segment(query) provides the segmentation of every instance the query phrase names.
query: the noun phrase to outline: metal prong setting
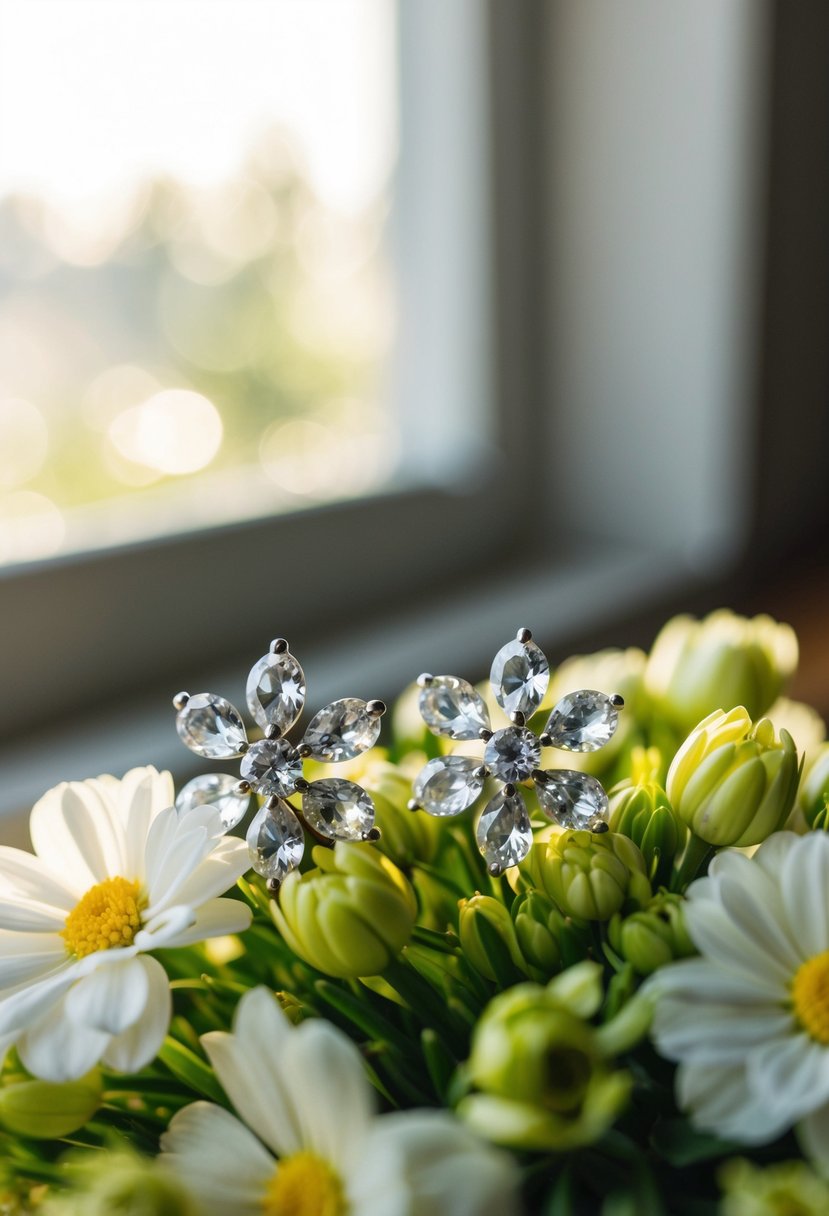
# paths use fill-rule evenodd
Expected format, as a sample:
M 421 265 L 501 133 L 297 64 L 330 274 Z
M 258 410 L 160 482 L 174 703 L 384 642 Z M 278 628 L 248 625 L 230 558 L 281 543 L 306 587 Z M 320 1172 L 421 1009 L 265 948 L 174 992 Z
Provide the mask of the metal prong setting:
M 280 738 L 282 732 L 280 727 L 275 724 L 269 724 L 265 731 L 265 737 L 270 740 L 274 740 Z
M 528 644 L 532 639 L 532 633 L 530 629 L 525 627 L 523 627 L 518 630 L 516 637 L 517 641 L 524 645 Z
M 246 754 L 250 748 L 250 744 L 248 741 L 244 741 L 239 744 L 238 751 L 239 754 L 242 755 Z
M 172 698 L 172 704 L 177 711 L 183 710 L 187 704 L 190 698 L 190 694 L 185 691 L 181 691 Z
M 510 721 L 517 727 L 522 728 L 526 726 L 526 715 L 519 711 L 515 711 L 509 714 Z
M 381 836 L 380 828 L 373 827 L 364 833 L 362 839 L 367 842 L 373 842 L 379 840 Z
M 623 708 L 625 704 L 623 696 L 617 693 L 611 695 L 609 699 L 612 704 L 617 708 Z
M 293 788 L 295 792 L 304 793 L 310 788 L 310 784 L 304 777 L 300 777 L 295 780 Z
M 603 834 L 609 831 L 609 824 L 603 820 L 596 820 L 591 823 L 590 830 L 593 834 Z
M 513 797 L 516 792 L 516 786 L 511 782 L 509 782 L 504 785 L 504 794 L 508 797 Z
M 423 673 L 417 677 L 417 685 L 422 688 L 427 688 L 434 682 L 434 676 L 429 673 Z
M 552 746 L 552 741 L 550 736 L 547 732 L 543 732 L 539 737 L 539 741 L 542 747 L 547 747 Z
M 492 739 L 493 735 L 493 731 L 487 728 L 482 728 L 479 732 L 479 737 L 483 742 L 487 743 Z
M 234 790 L 235 793 L 241 796 L 250 795 L 252 788 L 249 782 L 245 780 L 241 780 L 236 783 Z
M 548 775 L 546 771 L 541 769 L 534 769 L 531 774 L 532 780 L 537 784 L 546 784 L 548 780 Z
M 277 897 L 281 887 L 281 882 L 277 879 L 269 879 L 266 884 L 266 888 L 269 894 L 274 897 Z
M 272 640 L 269 647 L 270 652 L 274 654 L 285 654 L 288 650 L 288 642 L 283 638 L 277 638 Z
M 312 754 L 312 748 L 308 744 L 300 743 L 296 749 L 299 756 L 304 759 L 310 757 Z
M 422 809 L 422 805 L 415 799 L 409 799 L 407 803 L 407 809 L 412 812 L 417 812 Z
M 476 777 L 482 780 L 486 780 L 489 775 L 489 771 L 485 765 L 482 765 L 476 769 L 473 774 Z
M 374 699 L 367 702 L 366 707 L 367 714 L 372 718 L 380 718 L 386 713 L 387 709 L 386 703 L 379 699 Z
M 504 871 L 502 867 L 496 863 L 491 863 L 488 867 L 488 871 L 491 876 L 496 878 L 501 877 Z

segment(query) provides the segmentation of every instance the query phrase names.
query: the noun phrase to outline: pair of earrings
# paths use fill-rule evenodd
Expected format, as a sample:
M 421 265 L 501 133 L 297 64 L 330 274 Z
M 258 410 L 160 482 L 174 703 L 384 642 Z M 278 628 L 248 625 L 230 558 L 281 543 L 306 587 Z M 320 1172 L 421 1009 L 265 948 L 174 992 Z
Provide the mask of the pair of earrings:
M 375 746 L 386 707 L 382 701 L 345 698 L 329 703 L 312 718 L 299 742 L 288 739 L 306 703 L 305 673 L 284 639 L 277 639 L 251 669 L 246 684 L 246 705 L 265 737 L 250 743 L 240 712 L 227 700 L 213 693 L 179 694 L 174 698 L 178 735 L 191 751 L 211 761 L 241 757 L 240 777 L 215 772 L 197 777 L 181 790 L 176 804 L 182 812 L 209 803 L 219 812 L 226 831 L 237 825 L 246 813 L 251 792 L 266 798 L 246 833 L 252 865 L 274 891 L 303 858 L 306 832 L 322 843 L 379 839 L 372 798 L 358 783 L 339 777 L 306 780 L 302 761 L 309 759 L 326 764 L 353 760 Z M 463 813 L 479 800 L 488 781 L 496 786 L 477 823 L 476 841 L 493 877 L 522 861 L 532 846 L 531 816 L 521 788 L 533 787 L 543 815 L 563 827 L 607 831 L 607 795 L 596 778 L 576 770 L 543 768 L 542 753 L 548 747 L 574 752 L 593 752 L 609 741 L 616 729 L 623 698 L 591 690 L 573 692 L 559 700 L 540 729 L 535 719 L 549 684 L 549 662 L 525 627 L 495 655 L 490 674 L 493 695 L 509 723 L 493 731 L 486 701 L 470 683 L 456 676 L 420 676 L 419 712 L 433 734 L 465 744 L 482 743 L 482 754 L 450 753 L 429 760 L 414 781 L 410 809 L 445 818 Z

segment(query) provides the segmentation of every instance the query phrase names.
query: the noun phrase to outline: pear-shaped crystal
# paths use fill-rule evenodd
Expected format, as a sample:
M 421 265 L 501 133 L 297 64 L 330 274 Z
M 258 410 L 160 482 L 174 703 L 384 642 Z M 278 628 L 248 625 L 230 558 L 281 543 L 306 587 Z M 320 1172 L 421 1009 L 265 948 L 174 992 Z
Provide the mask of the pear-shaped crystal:
M 176 729 L 181 739 L 190 750 L 207 759 L 224 759 L 238 756 L 244 748 L 247 738 L 242 718 L 233 705 L 222 697 L 209 693 L 200 693 L 189 697 L 176 718 Z
M 533 771 L 539 767 L 541 755 L 541 746 L 539 740 L 530 730 L 518 727 L 508 727 L 494 733 L 484 749 L 484 762 L 496 778 L 506 783 L 519 783 L 528 779 Z
M 562 827 L 570 829 L 590 829 L 599 821 L 606 822 L 608 815 L 608 797 L 600 782 L 588 774 L 571 770 L 548 770 L 543 778 L 536 781 L 536 791 L 541 808 L 547 816 Z
M 481 730 L 490 728 L 489 711 L 481 695 L 466 681 L 453 676 L 431 677 L 420 692 L 419 707 L 423 720 L 434 734 L 458 740 L 469 740 L 478 738 Z
M 255 721 L 265 731 L 269 725 L 277 727 L 282 734 L 287 732 L 300 715 L 305 703 L 306 686 L 304 672 L 295 657 L 288 650 L 281 653 L 268 653 L 258 660 L 249 673 L 246 688 L 247 705 Z
M 610 740 L 618 725 L 618 709 L 606 694 L 591 690 L 581 690 L 566 695 L 554 707 L 544 731 L 552 746 L 576 752 L 591 752 L 599 749 Z
M 218 813 L 225 831 L 229 831 L 241 821 L 247 810 L 249 802 L 249 795 L 238 792 L 238 778 L 228 774 L 218 773 L 207 773 L 196 777 L 183 787 L 176 798 L 175 805 L 181 816 L 201 806 L 212 806 Z
M 413 787 L 414 798 L 430 815 L 442 817 L 457 815 L 473 804 L 482 791 L 486 774 L 477 758 L 464 756 L 449 755 L 430 760 L 418 774 Z
M 476 838 L 480 850 L 489 865 L 501 871 L 522 861 L 529 853 L 533 840 L 529 814 L 525 803 L 519 791 L 511 796 L 500 790 L 486 806 L 477 825 Z
M 538 708 L 545 694 L 549 681 L 549 665 L 541 649 L 531 640 L 525 643 L 515 640 L 503 646 L 496 655 L 491 668 L 490 679 L 495 697 L 507 714 L 520 713 L 528 717 Z
M 310 722 L 302 742 L 309 748 L 314 759 L 325 762 L 337 762 L 350 760 L 373 747 L 379 735 L 381 724 L 379 716 L 368 715 L 366 702 L 355 698 L 344 698 L 330 704 L 318 712 Z
M 305 842 L 303 830 L 296 816 L 289 806 L 280 800 L 275 806 L 263 805 L 251 823 L 246 836 L 252 867 L 260 875 L 273 882 L 281 883 L 290 871 L 298 867 L 304 852 Z
M 302 779 L 302 762 L 295 748 L 284 739 L 265 739 L 251 745 L 242 760 L 240 767 L 241 775 L 257 793 L 267 796 L 287 797 L 294 792 L 297 781 Z
M 363 839 L 374 825 L 375 809 L 371 798 L 360 786 L 341 778 L 328 778 L 313 782 L 304 793 L 302 803 L 303 815 L 309 827 L 319 834 L 334 840 L 354 841 Z

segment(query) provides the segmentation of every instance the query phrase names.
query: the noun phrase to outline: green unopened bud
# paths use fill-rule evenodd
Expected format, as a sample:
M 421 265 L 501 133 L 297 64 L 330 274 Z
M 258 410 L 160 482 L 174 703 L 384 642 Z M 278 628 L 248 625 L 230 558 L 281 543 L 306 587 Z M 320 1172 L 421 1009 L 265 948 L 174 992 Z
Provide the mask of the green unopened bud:
M 625 1105 L 631 1087 L 628 1075 L 609 1069 L 596 1030 L 561 999 L 554 982 L 550 985 L 522 984 L 496 996 L 485 1009 L 474 1032 L 467 1072 L 470 1082 L 479 1092 L 466 1096 L 459 1105 L 459 1114 L 484 1136 L 504 1145 L 539 1150 L 563 1150 L 598 1140 Z M 587 1008 L 594 1012 L 593 977 L 585 974 L 586 991 L 592 994 Z
M 826 830 L 829 819 L 829 743 L 823 743 L 807 761 L 797 797 L 797 806 L 802 813 L 806 823 L 810 829 Z
M 753 727 L 747 710 L 741 706 L 726 712 L 720 711 L 710 714 L 690 734 L 675 756 L 668 773 L 667 796 L 681 819 L 699 839 L 713 846 L 747 846 L 759 844 L 783 825 L 793 806 L 799 778 L 798 756 L 792 737 L 783 729 L 777 741 L 772 722 L 765 718 Z
M 501 902 L 492 897 L 478 894 L 469 899 L 459 901 L 459 932 L 461 947 L 467 960 L 484 979 L 506 985 L 527 974 L 527 967 L 519 946 L 514 925 L 509 912 Z
M 597 835 L 584 831 L 567 831 L 533 846 L 526 866 L 535 885 L 544 891 L 564 913 L 582 920 L 608 920 L 626 905 L 642 906 L 650 900 L 652 894 L 641 852 L 628 837 L 613 832 Z
M 699 621 L 687 616 L 676 617 L 666 624 L 653 645 L 644 676 L 645 687 L 658 712 L 685 732 L 720 706 L 729 708 L 744 704 L 752 718 L 757 718 L 767 711 L 780 694 L 797 665 L 798 650 L 796 636 L 790 627 L 763 615 L 749 620 L 722 609 Z
M 683 847 L 687 834 L 684 826 L 675 813 L 662 786 L 652 779 L 638 784 L 633 781 L 620 782 L 609 794 L 609 824 L 612 831 L 630 837 L 639 848 L 645 860 L 648 876 L 654 886 L 666 885 L 669 880 L 674 859 Z
M 395 766 L 385 762 L 374 762 L 360 778 L 360 783 L 372 797 L 376 812 L 376 823 L 382 834 L 376 847 L 397 865 L 406 868 L 419 861 L 430 862 L 434 859 L 440 837 L 441 821 L 427 814 L 412 813 L 407 805 L 412 793 L 412 779 Z
M 54 1083 L 38 1080 L 16 1080 L 0 1087 L 0 1125 L 9 1132 L 26 1137 L 52 1139 L 64 1137 L 84 1126 L 94 1115 L 100 1106 L 102 1091 L 100 1075 L 96 1069 L 77 1081 L 64 1083 Z
M 561 938 L 566 929 L 567 923 L 565 918 L 554 904 L 539 891 L 530 890 L 525 892 L 514 901 L 511 911 L 520 950 L 527 962 L 543 976 L 550 977 L 561 969 L 562 959 Z
M 310 965 L 328 975 L 345 978 L 376 975 L 383 971 L 408 942 L 415 923 L 417 908 L 414 892 L 402 872 L 370 844 L 338 842 L 332 851 L 319 845 L 312 851 L 317 868 L 301 875 L 296 871 L 289 874 L 271 908 L 274 921 L 292 950 Z
M 618 915 L 611 920 L 608 932 L 610 942 L 616 952 L 632 965 L 639 975 L 646 976 L 673 960 L 694 955 L 696 951 L 684 925 L 683 904 L 681 897 L 664 891 L 655 896 L 647 908 L 623 918 Z
M 779 1162 L 762 1167 L 744 1159 L 731 1159 L 718 1170 L 717 1178 L 723 1193 L 719 1209 L 720 1216 L 824 1216 L 829 1210 L 829 1183 L 813 1171 L 806 1162 L 798 1160 Z
M 43 1208 L 43 1216 L 196 1216 L 195 1205 L 172 1171 L 159 1163 L 157 1159 L 149 1159 L 129 1150 L 109 1151 L 68 1158 L 64 1163 L 64 1181 L 70 1183 L 70 1189 L 55 1195 Z

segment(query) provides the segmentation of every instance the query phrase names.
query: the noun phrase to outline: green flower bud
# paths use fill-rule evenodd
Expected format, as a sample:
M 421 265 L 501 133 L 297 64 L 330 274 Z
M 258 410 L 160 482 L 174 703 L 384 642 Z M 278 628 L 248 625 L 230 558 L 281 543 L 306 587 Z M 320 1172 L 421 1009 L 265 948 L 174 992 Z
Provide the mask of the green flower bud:
M 84 1126 L 94 1115 L 100 1106 L 102 1091 L 100 1075 L 96 1069 L 77 1081 L 64 1083 L 54 1083 L 38 1080 L 15 1080 L 0 1087 L 0 1124 L 7 1131 L 20 1136 L 47 1139 L 62 1138 Z
M 514 901 L 511 912 L 519 947 L 526 961 L 543 976 L 551 976 L 560 970 L 562 962 L 561 938 L 568 924 L 557 907 L 538 890 L 530 890 L 525 892 Z
M 802 813 L 806 823 L 810 829 L 826 830 L 829 817 L 829 743 L 823 743 L 807 761 L 797 797 L 797 807 Z
M 814 1172 L 805 1161 L 795 1160 L 776 1163 L 763 1167 L 744 1159 L 731 1159 L 723 1164 L 716 1176 L 723 1193 L 719 1209 L 720 1216 L 823 1216 L 829 1209 L 829 1183 Z
M 48 1200 L 43 1209 L 43 1216 L 195 1216 L 195 1205 L 171 1171 L 158 1163 L 129 1150 L 111 1151 L 70 1157 L 66 1163 L 65 1175 L 72 1188 Z
M 312 852 L 317 868 L 302 874 L 296 871 L 289 874 L 271 908 L 274 922 L 293 951 L 311 966 L 333 977 L 350 978 L 380 974 L 406 945 L 414 928 L 417 906 L 413 889 L 398 868 L 369 844 L 338 842 L 332 850 L 317 845 Z
M 601 1000 L 600 976 L 585 971 L 598 965 L 587 963 L 570 971 L 584 973 L 575 978 L 574 1001 L 566 1002 L 566 987 L 556 990 L 569 971 L 546 987 L 524 983 L 496 996 L 485 1009 L 474 1032 L 466 1076 L 478 1092 L 467 1095 L 459 1105 L 458 1114 L 488 1139 L 513 1147 L 541 1150 L 564 1150 L 596 1141 L 607 1129 L 627 1103 L 631 1078 L 608 1067 L 597 1032 L 584 1018 L 596 1010 L 596 992 Z M 589 996 L 581 1017 L 574 1007 Z
M 376 823 L 382 834 L 376 847 L 398 866 L 406 868 L 419 861 L 432 862 L 436 854 L 441 832 L 441 820 L 427 814 L 412 813 L 407 805 L 412 793 L 412 779 L 388 762 L 374 762 L 359 778 L 361 784 L 371 796 L 376 810 Z
M 514 925 L 509 912 L 501 902 L 492 897 L 478 894 L 469 899 L 459 901 L 459 932 L 461 947 L 466 958 L 476 971 L 486 979 L 504 985 L 511 983 L 517 978 L 527 976 L 527 967 L 519 946 Z
M 642 906 L 650 900 L 652 894 L 641 852 L 629 837 L 611 832 L 599 835 L 579 830 L 563 832 L 542 843 L 533 846 L 526 865 L 535 886 L 545 891 L 564 913 L 582 920 L 608 920 L 628 903 Z
M 608 937 L 615 951 L 630 963 L 639 975 L 646 976 L 673 960 L 694 955 L 696 951 L 684 925 L 683 902 L 680 896 L 663 891 L 656 895 L 647 908 L 623 918 L 617 914 L 609 924 Z
M 727 712 L 718 711 L 709 715 L 692 731 L 675 756 L 668 773 L 667 792 L 670 802 L 682 820 L 698 838 L 713 846 L 735 845 L 741 847 L 759 844 L 783 825 L 793 806 L 799 779 L 798 757 L 792 737 L 783 729 L 777 742 L 772 722 L 765 718 L 753 727 L 746 708 L 740 706 Z
M 684 845 L 687 832 L 670 805 L 666 792 L 656 781 L 648 780 L 641 783 L 631 780 L 620 783 L 609 792 L 609 826 L 612 831 L 628 837 L 638 846 L 644 858 L 648 875 L 654 886 L 666 885 L 669 880 L 674 859 Z
M 749 620 L 722 609 L 699 621 L 687 616 L 679 616 L 668 622 L 657 637 L 650 654 L 644 676 L 645 688 L 658 712 L 684 732 L 719 707 L 746 706 L 750 716 L 756 719 L 766 712 L 780 694 L 796 667 L 798 654 L 797 639 L 792 629 L 763 615 Z

